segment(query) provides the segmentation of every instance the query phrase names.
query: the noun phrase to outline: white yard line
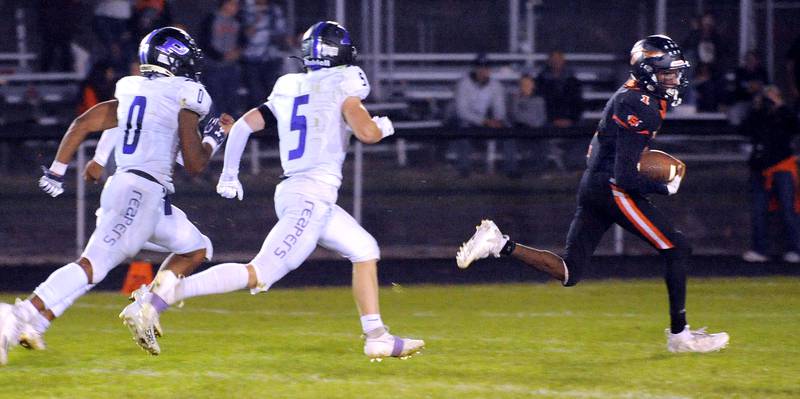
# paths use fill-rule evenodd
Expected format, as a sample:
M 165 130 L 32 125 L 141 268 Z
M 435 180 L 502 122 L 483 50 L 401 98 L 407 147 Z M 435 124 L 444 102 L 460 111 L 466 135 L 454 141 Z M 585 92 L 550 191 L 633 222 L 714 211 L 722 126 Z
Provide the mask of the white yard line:
M 385 388 L 389 387 L 385 381 L 350 379 L 326 376 L 319 374 L 304 375 L 299 381 L 296 375 L 287 375 L 211 371 L 197 372 L 175 370 L 125 369 L 103 368 L 99 367 L 76 369 L 70 369 L 50 367 L 24 367 L 15 369 L 21 371 L 27 370 L 52 376 L 86 376 L 86 374 L 115 375 L 176 379 L 208 379 L 240 381 L 245 380 L 261 382 L 271 382 L 295 386 L 307 383 L 369 385 Z M 476 393 L 489 394 L 498 392 L 523 395 L 527 397 L 548 397 L 594 399 L 618 398 L 625 399 L 686 399 L 690 397 L 671 395 L 659 395 L 641 391 L 613 392 L 598 390 L 561 390 L 549 388 L 539 388 L 516 384 L 484 384 L 460 382 L 456 383 L 440 382 L 425 382 L 396 378 L 392 383 L 399 387 L 413 387 L 417 389 L 439 389 L 447 391 L 456 391 L 462 394 Z

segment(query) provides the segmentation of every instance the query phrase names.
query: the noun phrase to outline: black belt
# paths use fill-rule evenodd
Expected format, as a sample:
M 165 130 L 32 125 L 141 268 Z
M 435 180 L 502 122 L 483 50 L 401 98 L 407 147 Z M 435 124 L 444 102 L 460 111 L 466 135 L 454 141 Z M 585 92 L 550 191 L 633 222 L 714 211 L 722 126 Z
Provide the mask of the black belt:
M 160 185 L 162 184 L 155 178 L 151 175 L 143 171 L 135 169 L 130 169 L 125 172 L 131 173 L 143 178 L 151 181 Z
M 131 173 L 143 178 L 151 181 L 160 185 L 162 184 L 151 175 L 143 171 L 135 169 L 130 169 L 125 172 Z M 169 195 L 165 193 L 164 200 L 164 215 L 172 215 L 171 205 L 171 201 Z

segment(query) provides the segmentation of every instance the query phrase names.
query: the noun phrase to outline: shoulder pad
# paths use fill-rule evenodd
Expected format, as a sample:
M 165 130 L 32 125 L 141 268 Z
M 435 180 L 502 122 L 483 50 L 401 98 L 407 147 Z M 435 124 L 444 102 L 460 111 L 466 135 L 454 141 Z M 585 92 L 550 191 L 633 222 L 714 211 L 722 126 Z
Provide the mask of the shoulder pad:
M 289 74 L 283 75 L 279 77 L 273 87 L 271 94 L 268 96 L 268 100 L 272 100 L 274 96 L 286 96 L 293 97 L 297 95 L 298 85 L 301 77 L 304 74 L 296 73 Z
M 349 97 L 351 96 L 358 97 L 363 100 L 370 94 L 370 86 L 365 73 L 359 66 L 348 66 L 342 71 L 343 77 L 341 84 L 340 82 L 340 87 L 345 96 Z
M 200 119 L 204 118 L 209 112 L 212 102 L 211 98 L 202 84 L 191 80 L 185 80 L 180 82 L 179 87 L 178 97 L 181 109 L 187 109 L 197 113 L 200 117 Z
M 126 76 L 122 78 L 121 78 L 116 82 L 115 89 L 115 93 L 121 90 L 125 90 L 129 87 L 135 82 L 142 79 L 142 77 L 140 76 Z
M 630 91 L 622 93 L 615 99 L 613 119 L 619 125 L 624 128 L 640 132 L 646 131 L 651 132 L 657 130 L 661 124 L 661 117 L 657 109 L 658 105 L 658 99 L 639 91 Z

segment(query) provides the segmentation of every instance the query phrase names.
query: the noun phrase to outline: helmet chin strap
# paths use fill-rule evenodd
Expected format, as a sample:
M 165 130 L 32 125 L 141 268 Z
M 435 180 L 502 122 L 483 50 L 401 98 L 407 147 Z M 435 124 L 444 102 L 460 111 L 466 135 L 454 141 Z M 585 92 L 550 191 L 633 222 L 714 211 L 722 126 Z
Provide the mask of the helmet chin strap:
M 156 73 L 164 75 L 170 77 L 174 77 L 175 75 L 167 69 L 157 65 L 149 64 L 140 64 L 140 72 L 144 74 L 145 73 Z

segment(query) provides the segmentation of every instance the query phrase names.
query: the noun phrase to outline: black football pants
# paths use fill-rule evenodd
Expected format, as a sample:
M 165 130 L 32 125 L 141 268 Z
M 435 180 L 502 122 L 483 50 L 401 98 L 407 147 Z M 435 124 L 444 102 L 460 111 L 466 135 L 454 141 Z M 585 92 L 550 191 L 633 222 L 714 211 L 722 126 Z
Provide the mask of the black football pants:
M 578 207 L 571 223 L 567 238 L 565 260 L 568 271 L 568 279 L 564 282 L 564 286 L 573 286 L 579 281 L 604 233 L 615 223 L 644 240 L 660 252 L 666 262 L 665 278 L 669 294 L 670 312 L 674 319 L 678 316 L 682 319 L 685 308 L 687 263 L 692 249 L 683 234 L 675 229 L 669 220 L 643 196 L 628 194 L 613 184 L 608 183 L 600 187 L 596 186 L 581 190 L 578 199 Z

